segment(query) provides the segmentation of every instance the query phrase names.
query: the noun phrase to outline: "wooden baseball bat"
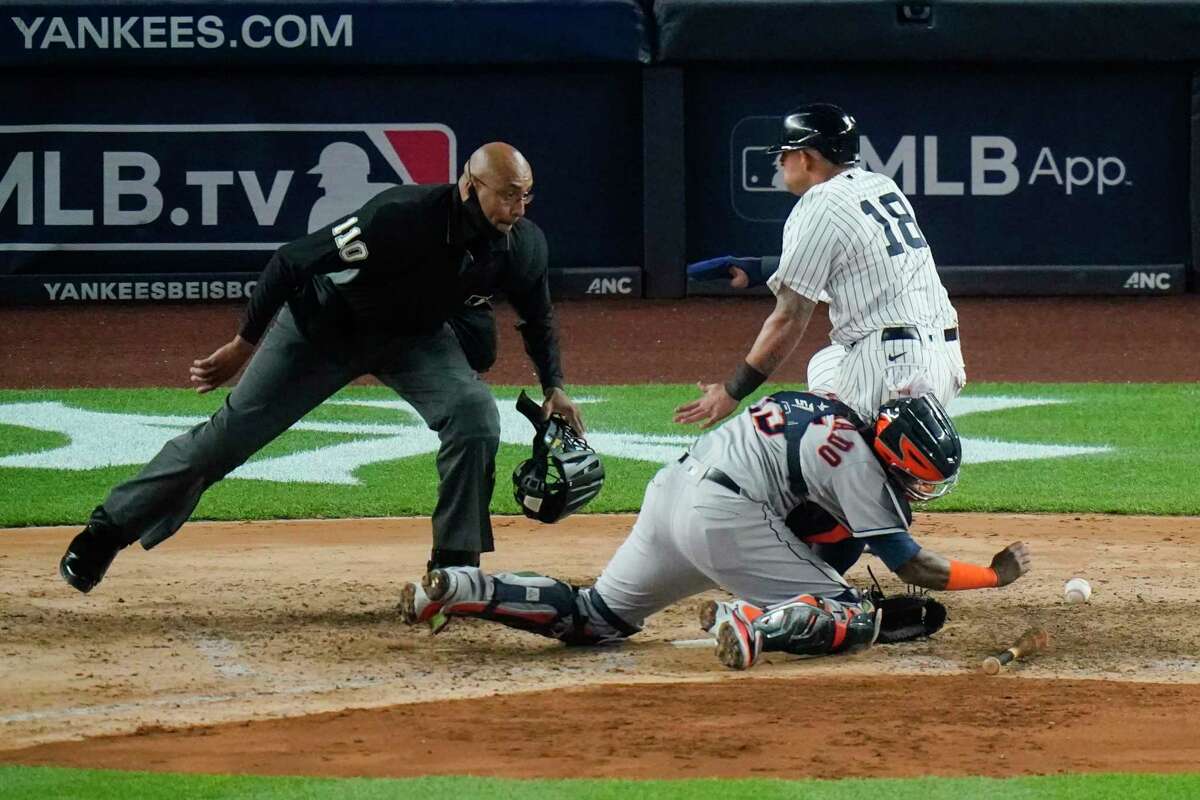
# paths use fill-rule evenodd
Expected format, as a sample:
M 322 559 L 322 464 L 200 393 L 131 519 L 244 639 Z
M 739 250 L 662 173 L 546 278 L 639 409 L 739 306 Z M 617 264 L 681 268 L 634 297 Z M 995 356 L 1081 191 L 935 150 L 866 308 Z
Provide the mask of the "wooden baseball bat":
M 982 662 L 982 670 L 985 674 L 994 675 L 1000 672 L 1002 667 L 1019 658 L 1031 656 L 1046 649 L 1049 643 L 1049 636 L 1045 629 L 1035 627 L 1027 630 L 1014 645 L 995 655 L 989 656 Z

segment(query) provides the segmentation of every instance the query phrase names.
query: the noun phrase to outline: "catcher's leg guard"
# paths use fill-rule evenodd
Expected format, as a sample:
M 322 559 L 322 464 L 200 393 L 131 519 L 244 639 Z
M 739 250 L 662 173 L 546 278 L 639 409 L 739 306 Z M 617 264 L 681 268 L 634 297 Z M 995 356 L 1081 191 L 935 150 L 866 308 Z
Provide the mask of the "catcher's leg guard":
M 734 607 L 728 620 L 719 626 L 717 655 L 723 664 L 734 669 L 747 669 L 755 663 L 762 652 L 780 651 L 798 655 L 814 656 L 840 652 L 872 644 L 878 635 L 882 614 L 869 602 L 863 599 L 854 604 L 802 595 L 794 599 L 773 607 L 751 618 L 739 607 Z
M 626 623 L 609 610 L 602 597 L 592 588 L 579 589 L 549 577 L 528 573 L 504 573 L 489 575 L 476 568 L 455 567 L 432 570 L 419 585 L 409 583 L 402 591 L 400 611 L 406 622 L 413 623 L 431 620 L 439 613 L 447 617 L 471 617 L 490 620 L 515 628 L 562 641 L 569 645 L 598 644 L 618 640 L 636 633 L 639 629 Z
M 781 651 L 799 655 L 821 655 L 869 646 L 876 640 L 882 615 L 868 600 L 861 600 L 857 603 L 847 603 L 827 598 L 815 598 L 810 595 L 801 595 L 793 600 L 769 609 L 753 623 L 755 628 L 763 634 L 763 651 Z

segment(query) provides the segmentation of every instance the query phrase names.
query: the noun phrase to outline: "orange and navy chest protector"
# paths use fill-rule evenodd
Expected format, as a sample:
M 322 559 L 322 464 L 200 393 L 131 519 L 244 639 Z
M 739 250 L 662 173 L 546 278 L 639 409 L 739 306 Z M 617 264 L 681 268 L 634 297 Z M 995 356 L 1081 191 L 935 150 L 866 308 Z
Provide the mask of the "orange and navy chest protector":
M 807 493 L 799 463 L 800 441 L 810 426 L 829 417 L 839 417 L 848 421 L 873 444 L 872 426 L 866 425 L 845 403 L 805 392 L 777 392 L 766 399 L 776 401 L 783 410 L 789 477 L 799 495 Z M 845 524 L 815 502 L 809 500 L 800 504 L 787 515 L 786 522 L 793 534 L 811 548 L 815 554 L 840 573 L 844 573 L 858 561 L 868 544 L 868 539 L 855 537 Z M 898 533 L 869 537 L 870 549 L 893 569 L 904 563 L 920 549 L 908 533 Z M 911 525 L 913 518 L 911 506 L 903 492 L 896 492 L 894 498 L 903 515 L 906 526 Z
M 866 539 L 854 537 L 845 525 L 815 503 L 806 501 L 794 509 L 786 518 L 787 527 L 795 536 L 809 546 L 817 556 L 843 575 L 856 563 L 869 543 L 873 552 L 891 566 L 893 561 L 898 561 L 895 566 L 900 566 L 920 549 L 909 534 L 887 534 Z M 913 517 L 910 504 L 901 495 L 899 499 L 907 523 L 911 525 Z M 895 557 L 890 557 L 892 549 L 897 552 Z

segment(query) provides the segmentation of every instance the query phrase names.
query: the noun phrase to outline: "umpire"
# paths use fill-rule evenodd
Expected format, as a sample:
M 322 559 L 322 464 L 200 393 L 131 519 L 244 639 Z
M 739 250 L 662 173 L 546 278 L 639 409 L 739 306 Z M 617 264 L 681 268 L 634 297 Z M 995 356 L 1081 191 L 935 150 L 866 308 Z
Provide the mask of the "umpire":
M 99 583 L 117 552 L 138 539 L 147 550 L 174 534 L 191 515 L 203 492 L 341 388 L 362 375 L 372 374 L 412 404 L 441 441 L 437 459 L 440 492 L 432 520 L 433 548 L 429 568 L 479 564 L 479 553 L 494 550 L 489 510 L 499 436 L 499 416 L 491 392 L 478 375 L 492 365 L 497 351 L 491 296 L 504 292 L 522 320 L 518 326 L 545 393 L 544 412 L 559 412 L 582 431 L 578 409 L 565 392 L 548 286 L 546 241 L 543 232 L 523 215 L 532 199 L 533 173 L 526 159 L 511 145 L 494 141 L 473 153 L 456 185 L 405 185 L 384 190 L 349 217 L 281 247 L 267 264 L 249 302 L 237 336 L 189 369 L 197 392 L 205 393 L 227 382 L 249 359 L 249 367 L 213 417 L 167 443 L 136 477 L 114 488 L 61 558 L 60 574 L 73 588 L 86 593 Z

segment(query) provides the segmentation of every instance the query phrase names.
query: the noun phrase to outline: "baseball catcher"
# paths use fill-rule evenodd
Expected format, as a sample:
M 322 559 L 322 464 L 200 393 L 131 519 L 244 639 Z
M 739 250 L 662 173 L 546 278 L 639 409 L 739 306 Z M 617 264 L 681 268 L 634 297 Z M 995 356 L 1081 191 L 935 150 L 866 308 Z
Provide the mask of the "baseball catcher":
M 983 566 L 949 559 L 920 546 L 909 533 L 912 501 L 928 501 L 947 493 L 957 482 L 961 442 L 948 416 L 933 396 L 888 401 L 872 423 L 865 423 L 844 403 L 811 393 L 779 392 L 763 399 L 695 443 L 691 450 L 661 469 L 651 481 L 634 527 L 593 586 L 579 587 L 532 573 L 489 574 L 471 566 L 435 569 L 402 589 L 400 611 L 408 624 L 429 622 L 437 632 L 454 616 L 483 618 L 580 646 L 618 641 L 638 632 L 646 617 L 677 601 L 718 586 L 738 599 L 703 605 L 700 626 L 717 640 L 717 657 L 729 668 L 747 669 L 769 650 L 812 656 L 930 635 L 943 625 L 946 610 L 924 595 L 884 599 L 878 591 L 863 593 L 848 585 L 843 575 L 868 549 L 907 584 L 938 591 L 1004 587 L 1028 571 L 1031 559 L 1024 543 L 1010 544 Z

